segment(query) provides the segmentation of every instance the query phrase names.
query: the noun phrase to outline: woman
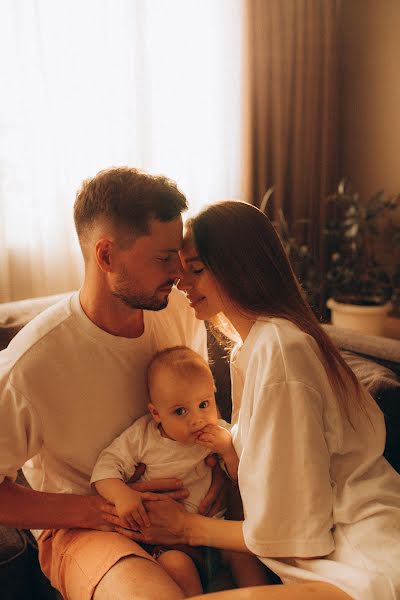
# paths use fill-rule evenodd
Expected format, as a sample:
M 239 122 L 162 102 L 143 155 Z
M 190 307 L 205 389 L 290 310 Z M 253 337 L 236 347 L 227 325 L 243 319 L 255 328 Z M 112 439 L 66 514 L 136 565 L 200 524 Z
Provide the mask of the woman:
M 185 514 L 170 502 L 156 503 L 150 508 L 153 524 L 166 527 L 180 539 L 194 545 L 206 545 L 254 553 L 286 583 L 304 581 L 328 581 L 360 600 L 392 600 L 400 597 L 400 477 L 382 456 L 385 440 L 384 417 L 373 400 L 364 390 L 320 326 L 304 299 L 281 244 L 269 220 L 256 207 L 237 201 L 224 201 L 208 207 L 190 222 L 182 255 L 186 273 L 182 283 L 198 319 L 212 320 L 217 328 L 236 342 L 231 357 L 233 441 L 240 460 L 239 483 L 245 518 L 243 522 L 217 522 L 202 516 Z

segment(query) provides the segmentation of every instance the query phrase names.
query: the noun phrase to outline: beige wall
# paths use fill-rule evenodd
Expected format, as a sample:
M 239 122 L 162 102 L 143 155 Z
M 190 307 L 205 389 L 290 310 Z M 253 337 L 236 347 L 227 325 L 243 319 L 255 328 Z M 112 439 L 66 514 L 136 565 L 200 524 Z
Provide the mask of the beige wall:
M 358 191 L 365 197 L 382 188 L 389 193 L 400 192 L 400 0 L 343 0 L 341 75 L 340 102 L 341 123 L 340 136 L 340 171 L 342 176 L 346 176 L 352 181 L 353 189 Z

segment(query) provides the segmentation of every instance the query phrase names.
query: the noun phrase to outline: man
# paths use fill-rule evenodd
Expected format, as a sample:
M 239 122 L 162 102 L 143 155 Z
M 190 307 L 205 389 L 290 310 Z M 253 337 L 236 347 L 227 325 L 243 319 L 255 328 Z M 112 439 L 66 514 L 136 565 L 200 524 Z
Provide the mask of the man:
M 205 327 L 196 320 L 184 295 L 173 286 L 182 273 L 178 252 L 182 244 L 182 211 L 187 208 L 186 200 L 174 183 L 163 177 L 151 176 L 131 168 L 115 168 L 103 171 L 84 183 L 76 198 L 73 215 L 85 265 L 83 288 L 42 313 L 26 326 L 0 355 L 0 521 L 5 525 L 38 529 L 39 556 L 43 571 L 68 600 L 115 599 L 182 598 L 182 592 L 160 567 L 138 544 L 114 531 L 110 523 L 113 507 L 92 492 L 89 483 L 91 472 L 99 452 L 136 419 L 145 413 L 148 400 L 144 371 L 152 354 L 166 347 L 185 344 L 206 356 Z M 175 498 L 186 497 L 178 481 L 163 481 L 134 484 L 138 489 L 155 491 L 172 490 Z M 21 464 L 32 491 L 12 482 Z M 208 505 L 216 498 L 215 488 L 210 489 Z

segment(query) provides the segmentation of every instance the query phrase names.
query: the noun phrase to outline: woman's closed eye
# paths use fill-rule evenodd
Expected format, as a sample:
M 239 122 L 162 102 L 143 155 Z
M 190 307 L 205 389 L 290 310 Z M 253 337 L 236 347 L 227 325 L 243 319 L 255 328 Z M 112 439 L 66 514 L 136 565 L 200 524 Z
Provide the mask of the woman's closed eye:
M 193 274 L 199 274 L 203 272 L 206 268 L 204 264 L 202 261 L 195 259 L 194 260 L 189 258 L 189 259 L 183 261 L 187 270 L 188 270 Z

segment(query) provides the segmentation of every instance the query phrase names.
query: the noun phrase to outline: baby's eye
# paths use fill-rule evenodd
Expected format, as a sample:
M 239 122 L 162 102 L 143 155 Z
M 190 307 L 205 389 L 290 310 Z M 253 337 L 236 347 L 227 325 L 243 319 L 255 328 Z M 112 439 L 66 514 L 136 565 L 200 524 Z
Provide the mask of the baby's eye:
M 202 401 L 199 405 L 199 408 L 207 408 L 209 405 L 209 401 L 207 400 Z
M 180 407 L 176 409 L 175 409 L 174 413 L 179 416 L 181 416 L 185 415 L 187 411 L 186 410 L 184 407 Z

